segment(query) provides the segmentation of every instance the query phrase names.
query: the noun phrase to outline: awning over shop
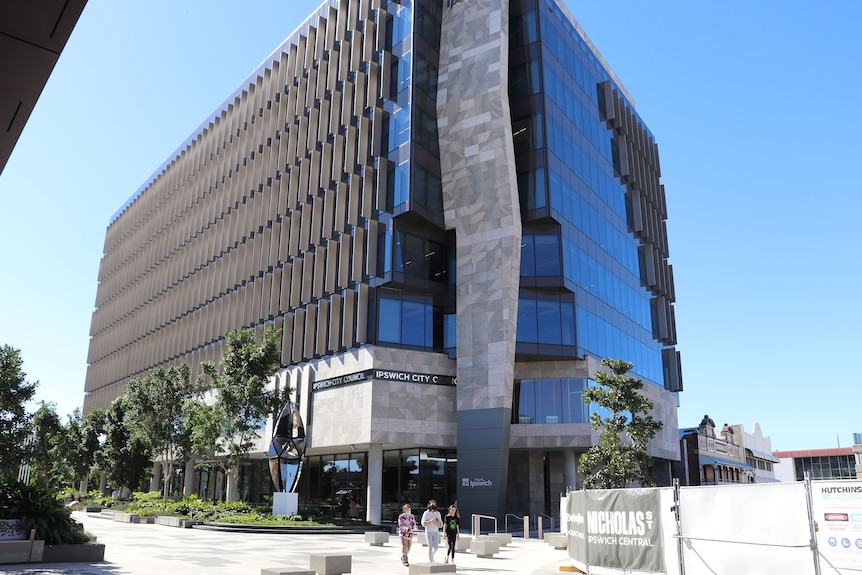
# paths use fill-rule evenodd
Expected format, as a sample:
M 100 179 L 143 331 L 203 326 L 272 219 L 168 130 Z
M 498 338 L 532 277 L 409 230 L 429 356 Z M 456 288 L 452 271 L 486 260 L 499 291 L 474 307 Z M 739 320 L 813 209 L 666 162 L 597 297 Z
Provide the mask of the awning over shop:
M 748 453 L 757 458 L 775 463 L 781 462 L 771 453 L 745 448 Z
M 699 455 L 699 463 L 701 466 L 706 465 L 714 465 L 719 464 L 731 467 L 736 467 L 742 469 L 753 469 L 753 467 L 744 463 L 738 461 L 730 460 L 709 456 Z

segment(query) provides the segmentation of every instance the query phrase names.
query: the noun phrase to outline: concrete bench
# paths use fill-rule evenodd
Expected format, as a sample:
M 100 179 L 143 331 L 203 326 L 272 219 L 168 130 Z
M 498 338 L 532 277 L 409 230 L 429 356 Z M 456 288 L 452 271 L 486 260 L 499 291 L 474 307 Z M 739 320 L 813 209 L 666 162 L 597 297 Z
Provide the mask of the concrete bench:
M 352 565 L 352 555 L 326 553 L 310 554 L 310 568 L 318 575 L 341 575 L 345 573 L 351 573 Z
M 414 532 L 414 542 L 421 545 L 426 547 L 428 546 L 426 534 L 425 532 Z
M 271 567 L 261 569 L 260 575 L 315 575 L 315 572 L 311 570 L 305 570 L 288 567 Z
M 435 573 L 456 573 L 456 566 L 453 562 L 448 564 L 442 563 L 410 563 L 408 575 L 419 575 Z
M 485 538 L 474 538 L 470 544 L 470 552 L 481 558 L 489 558 L 499 552 L 499 542 Z
M 471 536 L 460 534 L 456 541 L 455 550 L 459 552 L 463 552 L 468 551 L 472 538 Z
M 389 541 L 390 537 L 389 533 L 380 531 L 369 531 L 364 533 L 364 540 L 372 546 L 382 546 Z
M 487 536 L 493 540 L 498 541 L 501 547 L 505 546 L 512 543 L 512 535 L 509 533 L 494 533 Z
M 568 545 L 568 535 L 560 533 L 552 533 L 554 534 L 549 534 L 544 537 L 546 543 L 547 543 L 556 549 L 567 549 Z
M 192 520 L 178 517 L 174 516 L 158 516 L 156 523 L 159 525 L 182 528 L 190 528 L 196 523 Z

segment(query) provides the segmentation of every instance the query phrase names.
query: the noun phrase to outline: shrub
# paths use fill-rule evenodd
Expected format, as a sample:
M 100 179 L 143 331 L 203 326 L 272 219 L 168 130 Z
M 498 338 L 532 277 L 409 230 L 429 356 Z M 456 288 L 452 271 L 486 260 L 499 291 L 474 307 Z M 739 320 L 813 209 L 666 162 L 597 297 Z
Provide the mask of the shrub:
M 32 529 L 36 529 L 36 538 L 44 540 L 47 545 L 82 543 L 89 540 L 89 536 L 84 533 L 80 525 L 71 517 L 70 512 L 57 493 L 40 486 L 27 485 L 19 482 L 0 485 L 0 509 L 0 513 L 20 520 L 27 534 Z

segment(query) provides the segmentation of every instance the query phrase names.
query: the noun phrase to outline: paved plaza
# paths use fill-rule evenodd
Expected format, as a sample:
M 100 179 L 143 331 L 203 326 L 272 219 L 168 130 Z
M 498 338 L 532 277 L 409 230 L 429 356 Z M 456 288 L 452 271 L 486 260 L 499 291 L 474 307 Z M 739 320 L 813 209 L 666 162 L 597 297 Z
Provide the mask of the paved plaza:
M 391 535 L 388 543 L 381 547 L 371 547 L 361 534 L 306 534 L 246 533 L 177 528 L 150 524 L 127 524 L 81 512 L 73 512 L 74 518 L 84 524 L 86 530 L 106 545 L 105 561 L 100 563 L 85 563 L 2 565 L 0 571 L 10 575 L 259 575 L 262 568 L 286 566 L 309 569 L 309 553 L 342 553 L 352 555 L 352 573 L 360 575 L 408 574 L 408 569 L 400 564 L 400 543 L 397 536 Z M 559 566 L 568 564 L 567 551 L 554 549 L 543 541 L 514 538 L 513 543 L 503 548 L 493 558 L 479 558 L 468 553 L 456 554 L 457 573 L 463 574 L 490 575 L 497 574 L 526 575 L 550 575 L 559 572 Z M 410 557 L 412 563 L 428 562 L 428 549 L 414 542 Z M 436 561 L 443 562 L 445 547 L 436 553 Z

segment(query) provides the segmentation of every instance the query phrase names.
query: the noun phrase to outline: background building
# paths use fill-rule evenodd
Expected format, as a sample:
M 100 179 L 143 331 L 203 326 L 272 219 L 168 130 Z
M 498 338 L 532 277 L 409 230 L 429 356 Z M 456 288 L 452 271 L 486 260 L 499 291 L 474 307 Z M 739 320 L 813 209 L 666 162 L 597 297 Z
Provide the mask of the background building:
M 776 451 L 772 454 L 779 459 L 779 463 L 775 466 L 776 477 L 781 481 L 803 481 L 807 472 L 812 480 L 832 480 L 857 479 L 856 463 L 853 447 L 844 447 L 819 449 L 790 451 Z
M 604 356 L 630 360 L 665 428 L 649 446 L 659 483 L 670 482 L 670 462 L 679 457 L 675 394 L 682 389 L 673 307 L 675 297 L 665 223 L 667 212 L 657 147 L 627 93 L 565 8 L 552 0 L 522 0 L 493 5 L 487 2 L 334 0 L 323 3 L 122 207 L 108 226 L 92 325 L 85 407 L 104 406 L 122 393 L 127 380 L 160 365 L 218 359 L 229 330 L 275 325 L 283 330 L 282 366 L 274 384 L 291 388 L 310 432 L 300 505 L 330 505 L 348 491 L 373 523 L 394 517 L 402 502 L 458 501 L 463 514 L 553 513 L 559 492 L 577 484 L 576 458 L 595 441 L 581 397 Z M 240 479 L 240 492 L 252 497 L 269 489 L 259 462 L 251 461 Z
M 773 465 L 779 461 L 772 453 L 770 438 L 763 436 L 759 424 L 755 423 L 753 433 L 746 433 L 742 424 L 730 425 L 726 423 L 714 426 L 702 424 L 696 428 L 688 428 L 680 429 L 681 460 L 673 464 L 674 476 L 680 478 L 680 484 L 689 486 L 730 484 L 735 483 L 758 483 L 777 482 Z M 707 415 L 703 420 L 712 421 Z

